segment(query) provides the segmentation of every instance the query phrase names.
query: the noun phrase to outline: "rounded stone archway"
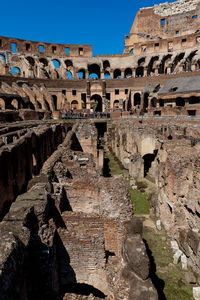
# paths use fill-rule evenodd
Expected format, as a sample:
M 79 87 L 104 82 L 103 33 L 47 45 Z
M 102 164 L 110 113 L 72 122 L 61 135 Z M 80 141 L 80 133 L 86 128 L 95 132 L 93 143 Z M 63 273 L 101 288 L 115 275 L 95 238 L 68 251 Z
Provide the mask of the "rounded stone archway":
M 102 101 L 102 97 L 99 95 L 98 94 L 94 94 L 93 97 L 92 95 L 90 99 L 91 103 L 91 105 L 90 103 L 92 109 L 96 112 L 102 112 L 103 106 Z

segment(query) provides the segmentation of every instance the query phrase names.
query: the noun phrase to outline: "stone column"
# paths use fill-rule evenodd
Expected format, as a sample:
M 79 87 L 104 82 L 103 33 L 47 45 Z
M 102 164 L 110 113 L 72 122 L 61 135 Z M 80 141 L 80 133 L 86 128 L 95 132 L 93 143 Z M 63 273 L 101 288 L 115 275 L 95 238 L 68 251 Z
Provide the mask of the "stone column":
M 134 67 L 132 70 L 132 77 L 135 78 L 136 76 L 136 69 Z

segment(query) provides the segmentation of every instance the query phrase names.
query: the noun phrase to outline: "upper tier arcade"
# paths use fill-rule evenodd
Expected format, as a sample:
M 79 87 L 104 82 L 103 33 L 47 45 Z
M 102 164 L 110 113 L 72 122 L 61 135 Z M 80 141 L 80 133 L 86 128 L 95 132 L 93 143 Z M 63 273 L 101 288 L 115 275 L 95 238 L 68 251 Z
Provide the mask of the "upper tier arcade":
M 125 46 L 124 53 L 130 53 L 139 54 L 163 52 L 171 52 L 182 49 L 191 48 L 199 44 L 200 38 L 200 33 L 199 29 L 200 23 L 200 0 L 180 0 L 172 3 L 165 3 L 152 7 L 140 9 L 136 16 L 130 32 L 125 38 Z

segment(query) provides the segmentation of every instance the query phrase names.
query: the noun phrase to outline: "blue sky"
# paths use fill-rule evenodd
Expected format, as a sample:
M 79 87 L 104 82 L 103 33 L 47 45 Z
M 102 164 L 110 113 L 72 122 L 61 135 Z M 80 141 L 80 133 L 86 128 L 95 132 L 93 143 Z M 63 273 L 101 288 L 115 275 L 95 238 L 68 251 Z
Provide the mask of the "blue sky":
M 124 1 L 120 0 L 103 0 L 99 1 L 85 0 L 59 0 L 55 1 L 39 0 L 30 1 L 20 0 L 12 0 L 8 1 L 1 1 L 0 35 L 5 36 L 45 42 L 72 44 L 91 44 L 93 48 L 93 55 L 102 54 L 115 54 L 123 52 L 124 44 L 124 36 L 129 34 L 134 18 L 140 7 L 149 7 L 167 1 L 147 0 L 140 1 L 138 0 L 131 0 Z M 173 0 L 168 0 L 168 2 L 173 2 Z

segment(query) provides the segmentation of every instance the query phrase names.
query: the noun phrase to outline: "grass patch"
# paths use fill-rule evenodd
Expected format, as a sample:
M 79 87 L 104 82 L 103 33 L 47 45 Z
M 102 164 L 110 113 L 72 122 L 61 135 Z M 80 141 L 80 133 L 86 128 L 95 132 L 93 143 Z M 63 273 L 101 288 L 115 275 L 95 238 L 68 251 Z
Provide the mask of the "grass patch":
M 137 215 L 149 214 L 149 204 L 148 197 L 147 193 L 143 193 L 137 189 L 134 190 L 130 188 L 130 192 L 131 198 L 134 208 L 134 214 Z
M 158 233 L 152 231 L 148 230 L 144 230 L 143 237 L 147 242 L 148 245 L 152 252 L 152 255 L 154 258 L 156 266 L 156 272 L 157 276 L 165 282 L 164 293 L 167 299 L 168 300 L 178 300 L 176 299 L 184 300 L 193 299 L 192 294 L 192 287 L 186 282 L 185 277 L 185 273 L 188 272 L 181 269 L 181 264 L 173 265 L 173 253 L 170 244 L 170 240 L 167 236 L 164 230 Z
M 116 175 L 122 175 L 126 173 L 127 172 L 120 163 L 116 157 L 114 157 L 114 156 L 110 151 L 106 151 L 104 157 L 104 158 L 108 160 L 109 169 L 110 173 L 111 176 Z

